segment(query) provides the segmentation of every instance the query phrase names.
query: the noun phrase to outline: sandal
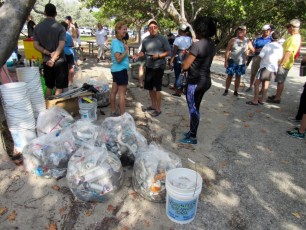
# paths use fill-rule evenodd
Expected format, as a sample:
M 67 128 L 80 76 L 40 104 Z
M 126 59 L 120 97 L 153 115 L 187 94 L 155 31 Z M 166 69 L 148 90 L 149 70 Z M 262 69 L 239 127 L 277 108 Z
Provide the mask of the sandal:
M 258 100 L 258 103 L 262 105 L 266 104 L 263 102 Z
M 149 106 L 145 108 L 142 108 L 142 109 L 143 112 L 150 111 L 156 110 L 151 106 Z
M 252 102 L 254 101 L 247 101 L 246 104 L 251 105 L 258 106 L 258 104 L 254 103 Z
M 268 99 L 267 102 L 269 103 L 280 104 L 280 101 L 282 100 Z
M 161 111 L 159 112 L 155 110 L 152 114 L 151 112 L 151 116 L 154 117 L 156 117 L 160 115 L 161 113 Z

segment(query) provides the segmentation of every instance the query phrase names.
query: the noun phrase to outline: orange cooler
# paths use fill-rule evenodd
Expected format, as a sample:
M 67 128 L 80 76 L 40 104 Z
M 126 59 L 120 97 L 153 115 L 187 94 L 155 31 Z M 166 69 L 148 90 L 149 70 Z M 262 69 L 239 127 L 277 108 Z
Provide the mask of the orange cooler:
M 34 47 L 34 42 L 33 38 L 28 38 L 24 40 L 23 41 L 24 47 L 24 51 L 26 59 L 30 60 L 34 59 L 37 60 L 37 59 L 41 62 L 43 61 L 42 54 L 41 52 L 37 51 Z

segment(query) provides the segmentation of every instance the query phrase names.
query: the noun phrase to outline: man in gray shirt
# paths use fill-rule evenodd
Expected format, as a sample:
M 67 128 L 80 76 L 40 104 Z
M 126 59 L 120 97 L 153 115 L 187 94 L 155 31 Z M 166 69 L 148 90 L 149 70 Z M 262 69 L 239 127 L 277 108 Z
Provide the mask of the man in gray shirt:
M 147 111 L 153 111 L 150 116 L 156 117 L 161 114 L 161 96 L 162 80 L 164 73 L 166 62 L 165 58 L 170 55 L 170 46 L 167 40 L 164 36 L 160 35 L 158 30 L 159 28 L 157 21 L 152 19 L 148 22 L 148 27 L 150 35 L 143 39 L 142 44 L 141 52 L 136 56 L 141 57 L 145 55 L 146 59 L 146 71 L 144 83 L 144 89 L 148 89 L 151 101 L 151 105 L 145 109 Z
M 34 46 L 36 50 L 40 51 L 43 55 L 43 67 L 45 82 L 47 87 L 46 94 L 47 97 L 51 95 L 54 87 L 55 87 L 55 95 L 62 93 L 63 89 L 68 87 L 68 66 L 64 56 L 64 50 L 66 39 L 66 33 L 65 29 L 62 25 L 55 21 L 56 14 L 57 16 L 56 7 L 50 3 L 45 5 L 45 12 L 46 18 L 34 28 Z

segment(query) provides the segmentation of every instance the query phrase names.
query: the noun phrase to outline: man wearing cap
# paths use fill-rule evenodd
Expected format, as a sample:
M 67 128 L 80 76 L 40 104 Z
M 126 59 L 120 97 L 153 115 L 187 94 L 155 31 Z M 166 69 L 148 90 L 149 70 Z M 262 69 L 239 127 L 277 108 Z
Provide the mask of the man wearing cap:
M 286 80 L 289 70 L 293 67 L 295 59 L 297 59 L 298 58 L 301 45 L 301 37 L 299 31 L 300 25 L 300 21 L 297 19 L 292 19 L 287 26 L 288 33 L 292 35 L 288 38 L 287 38 L 283 45 L 283 56 L 279 64 L 279 66 L 277 74 L 275 80 L 276 83 L 277 81 L 277 86 L 276 95 L 275 95 L 268 97 L 268 98 L 267 102 L 272 103 L 280 104 L 281 98 L 282 93 L 284 89 L 284 84 Z
M 161 96 L 162 80 L 166 63 L 165 57 L 169 56 L 170 52 L 170 46 L 166 38 L 159 34 L 159 26 L 156 20 L 151 19 L 148 24 L 150 35 L 145 38 L 142 42 L 142 46 L 141 51 L 136 57 L 141 57 L 145 55 L 146 59 L 146 70 L 144 84 L 145 89 L 149 90 L 149 93 L 151 101 L 151 105 L 145 109 L 148 111 L 153 111 L 150 116 L 156 117 L 161 114 Z
M 66 38 L 66 32 L 64 27 L 55 20 L 56 14 L 57 16 L 56 8 L 53 4 L 49 3 L 45 5 L 45 11 L 44 11 L 46 18 L 34 28 L 34 47 L 43 54 L 43 68 L 45 81 L 47 88 L 46 92 L 46 96 L 50 96 L 54 87 L 56 88 L 55 95 L 62 93 L 63 89 L 68 87 L 68 66 L 64 56 L 64 50 Z
M 143 80 L 144 72 L 145 68 L 144 70 L 145 62 L 145 57 L 143 57 L 139 59 L 138 62 L 140 62 L 139 71 L 139 87 L 142 88 L 143 88 Z M 148 26 L 146 26 L 148 25 L 144 26 L 144 32 L 141 36 L 141 43 L 138 49 L 138 53 L 140 53 L 142 48 L 142 43 L 143 39 L 150 35 L 150 32 L 148 30 Z
M 246 89 L 246 93 L 247 92 L 251 91 L 255 80 L 255 77 L 257 73 L 260 66 L 260 63 L 261 59 L 259 56 L 259 54 L 263 47 L 267 44 L 271 42 L 271 40 L 270 36 L 271 30 L 270 25 L 264 25 L 262 28 L 262 36 L 258 38 L 257 37 L 253 43 L 254 49 L 255 47 L 255 52 L 251 68 L 250 87 Z
M 240 83 L 241 75 L 245 75 L 246 65 L 246 55 L 249 49 L 253 52 L 255 51 L 253 46 L 251 42 L 245 37 L 246 33 L 246 26 L 239 26 L 236 30 L 236 37 L 235 37 L 230 40 L 226 49 L 224 66 L 226 69 L 227 76 L 225 86 L 225 90 L 223 94 L 223 96 L 227 96 L 229 87 L 230 87 L 233 76 L 235 75 L 235 81 L 234 88 L 235 86 L 234 92 L 234 96 L 239 96 L 238 91 L 238 90 Z

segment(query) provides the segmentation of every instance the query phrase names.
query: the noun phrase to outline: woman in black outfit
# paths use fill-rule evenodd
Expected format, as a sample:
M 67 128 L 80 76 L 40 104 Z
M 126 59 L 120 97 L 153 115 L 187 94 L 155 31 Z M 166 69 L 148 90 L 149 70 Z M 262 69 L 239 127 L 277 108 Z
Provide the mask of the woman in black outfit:
M 187 144 L 197 144 L 197 131 L 199 124 L 200 118 L 200 114 L 199 110 L 202 99 L 205 93 L 211 86 L 211 76 L 210 69 L 211 65 L 215 52 L 215 44 L 210 38 L 214 36 L 216 32 L 216 26 L 211 17 L 199 17 L 194 21 L 193 28 L 196 35 L 197 41 L 193 43 L 185 60 L 182 65 L 183 71 L 188 71 L 187 92 L 186 97 L 190 115 L 190 130 L 184 134 L 184 138 L 180 140 L 180 143 Z

